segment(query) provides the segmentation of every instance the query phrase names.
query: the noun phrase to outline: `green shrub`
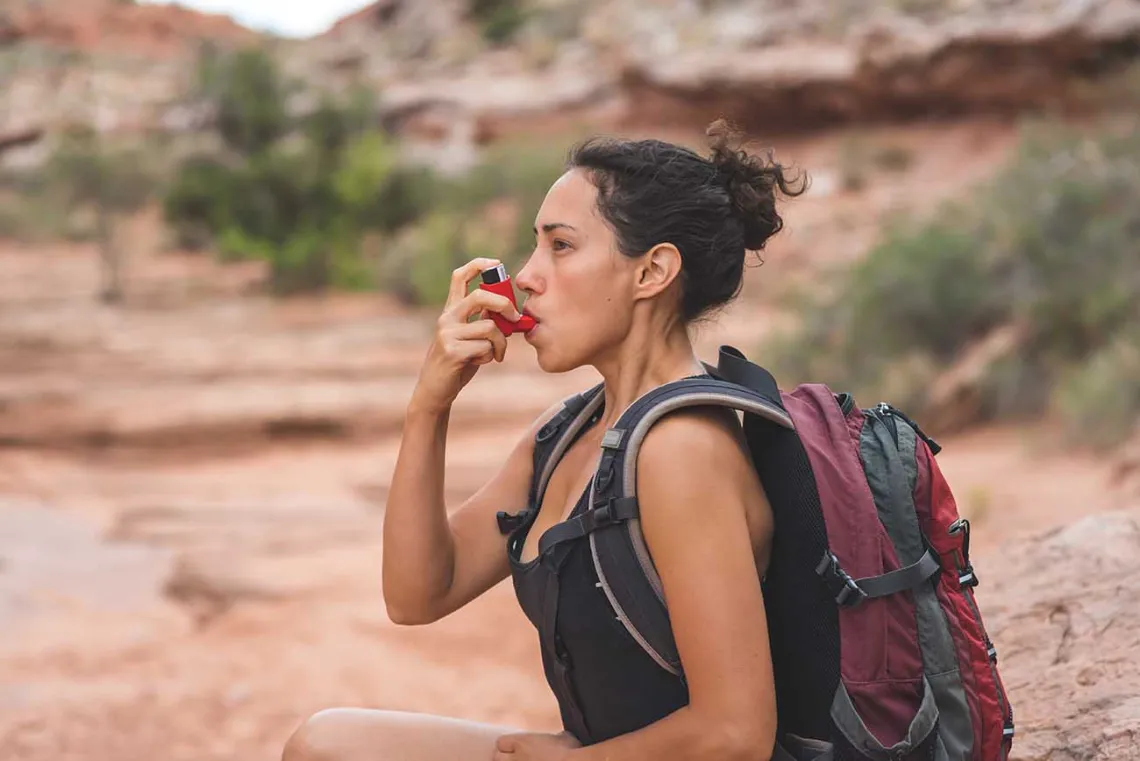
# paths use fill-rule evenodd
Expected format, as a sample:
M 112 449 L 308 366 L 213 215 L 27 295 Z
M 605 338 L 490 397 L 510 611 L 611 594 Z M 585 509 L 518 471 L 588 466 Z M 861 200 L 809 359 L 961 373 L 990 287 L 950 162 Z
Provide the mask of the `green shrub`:
M 33 244 L 64 239 L 85 240 L 90 238 L 90 233 L 75 222 L 75 216 L 67 206 L 55 198 L 41 191 L 27 192 L 0 191 L 0 239 L 6 239 L 28 244 Z
M 527 12 L 523 0 L 469 0 L 469 14 L 479 23 L 484 38 L 493 44 L 499 45 L 511 41 L 527 20 Z
M 394 232 L 424 216 L 437 202 L 436 195 L 440 185 L 433 172 L 423 167 L 404 165 L 399 162 L 398 147 L 380 133 L 367 133 L 359 137 L 346 147 L 333 180 L 338 199 L 357 227 L 364 229 Z
M 535 239 L 533 228 L 534 218 L 550 187 L 564 171 L 565 153 L 540 144 L 530 145 L 513 142 L 487 151 L 479 164 L 443 194 L 443 207 L 466 217 L 481 217 L 484 209 L 493 202 L 506 202 L 513 207 L 514 224 L 510 230 L 499 231 L 500 236 L 494 243 L 495 255 L 512 268 L 533 250 Z
M 910 394 L 919 413 L 936 374 L 997 329 L 1017 325 L 1018 346 L 992 359 L 981 375 L 983 419 L 1043 414 L 1054 399 L 1061 410 L 1087 409 L 1078 400 L 1086 397 L 1106 399 L 1103 414 L 1089 414 L 1090 430 L 1117 431 L 1107 423 L 1114 409 L 1125 427 L 1140 414 L 1129 396 L 1084 392 L 1115 381 L 1140 388 L 1140 376 L 1115 346 L 1140 324 L 1140 138 L 1135 132 L 1082 135 L 1041 127 L 1028 130 L 1016 155 L 999 175 L 963 200 L 940 208 L 932 219 L 894 222 L 864 259 L 822 282 L 832 286 L 795 304 L 801 319 L 792 331 L 776 335 L 765 348 L 766 361 L 788 380 L 819 380 L 860 392 Z
M 253 155 L 268 148 L 289 131 L 291 125 L 287 109 L 288 88 L 270 53 L 258 47 L 249 47 L 229 56 L 211 59 L 202 65 L 200 85 L 206 98 L 213 104 L 216 111 L 216 126 L 223 139 L 231 149 L 245 155 Z
M 467 250 L 462 222 L 449 214 L 442 212 L 428 217 L 418 231 L 419 235 L 412 240 L 413 249 L 407 276 L 416 304 L 441 305 L 446 301 L 450 285 L 451 272 L 458 266 L 472 257 Z
M 413 303 L 439 303 L 439 277 L 445 295 L 451 269 L 474 255 L 492 255 L 514 266 L 534 248 L 533 217 L 549 187 L 563 170 L 563 156 L 542 145 L 516 142 L 487 151 L 481 163 L 460 177 L 445 177 L 402 161 L 398 144 L 371 125 L 375 110 L 370 93 L 358 90 L 341 100 L 325 94 L 313 111 L 290 126 L 262 116 L 277 113 L 277 106 L 237 107 L 241 96 L 254 85 L 280 101 L 287 89 L 258 53 L 246 51 L 234 60 L 206 49 L 200 61 L 201 89 L 233 123 L 219 118 L 219 128 L 235 152 L 222 156 L 193 156 L 182 163 L 164 199 L 165 217 L 182 244 L 194 248 L 210 243 L 224 259 L 259 258 L 270 262 L 270 283 L 277 293 L 332 287 L 382 287 Z M 494 3 L 478 10 L 491 14 Z
M 1136 422 L 1140 417 L 1140 329 L 1121 336 L 1094 354 L 1085 362 L 1067 372 L 1055 391 L 1053 400 L 1071 440 L 1098 448 L 1106 449 L 1124 442 L 1136 427 Z
M 184 160 L 175 172 L 175 176 L 163 199 L 163 214 L 174 233 L 177 246 L 194 251 L 208 247 L 217 231 L 224 230 L 231 224 L 231 213 L 246 195 L 240 185 L 241 173 L 214 157 L 203 155 L 193 155 Z

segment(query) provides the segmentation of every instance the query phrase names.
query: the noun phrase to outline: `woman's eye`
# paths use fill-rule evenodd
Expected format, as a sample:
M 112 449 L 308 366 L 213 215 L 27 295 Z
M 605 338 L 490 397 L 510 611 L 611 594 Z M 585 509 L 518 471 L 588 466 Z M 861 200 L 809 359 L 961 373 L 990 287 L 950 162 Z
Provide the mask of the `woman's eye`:
M 570 244 L 564 240 L 555 239 L 552 243 L 552 248 L 555 250 L 562 250 L 570 248 Z

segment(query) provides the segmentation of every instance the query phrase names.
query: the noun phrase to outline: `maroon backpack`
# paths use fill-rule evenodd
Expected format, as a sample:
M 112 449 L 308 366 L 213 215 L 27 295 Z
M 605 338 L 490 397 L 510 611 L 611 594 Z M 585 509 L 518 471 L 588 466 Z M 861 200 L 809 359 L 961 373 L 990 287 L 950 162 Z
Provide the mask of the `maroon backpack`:
M 636 642 L 664 669 L 683 678 L 661 585 L 638 524 L 635 469 L 637 452 L 646 432 L 660 416 L 684 406 L 713 404 L 739 409 L 753 461 L 774 513 L 775 529 L 769 569 L 763 581 L 778 706 L 778 754 L 802 759 L 870 759 L 874 761 L 1006 761 L 1013 742 L 1013 714 L 997 670 L 996 651 L 985 630 L 973 592 L 977 579 L 969 559 L 969 523 L 959 516 L 952 493 L 934 460 L 940 448 L 903 414 L 886 403 L 862 410 L 849 394 L 835 394 L 824 385 L 804 384 L 787 393 L 779 391 L 772 376 L 727 345 L 709 374 L 662 385 L 635 401 L 603 437 L 601 460 L 591 486 L 591 509 L 557 527 L 555 534 L 588 536 L 600 583 L 616 615 Z M 570 399 L 537 436 L 532 504 L 538 505 L 555 463 L 602 401 L 601 384 Z

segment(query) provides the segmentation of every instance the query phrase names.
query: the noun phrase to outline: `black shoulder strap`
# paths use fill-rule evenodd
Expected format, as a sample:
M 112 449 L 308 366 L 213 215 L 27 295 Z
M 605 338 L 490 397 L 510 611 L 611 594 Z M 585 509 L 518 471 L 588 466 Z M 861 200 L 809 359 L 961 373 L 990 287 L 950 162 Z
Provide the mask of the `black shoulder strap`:
M 601 392 L 605 384 L 599 383 L 593 387 L 563 400 L 561 409 L 545 423 L 536 434 L 533 446 L 532 475 L 527 504 L 518 514 L 498 510 L 497 517 L 499 531 L 504 535 L 509 534 L 525 523 L 531 511 L 537 511 L 552 471 L 561 457 L 583 427 L 604 401 Z
M 553 470 L 564 453 L 589 419 L 598 409 L 604 400 L 602 392 L 605 384 L 599 383 L 593 387 L 564 399 L 562 409 L 540 428 L 535 438 L 533 457 L 533 474 L 528 507 L 538 508 Z
M 767 400 L 774 406 L 783 408 L 782 398 L 776 382 L 772 374 L 765 369 L 747 360 L 741 351 L 729 345 L 722 345 L 719 350 L 719 360 L 715 375 L 727 381 L 747 388 Z

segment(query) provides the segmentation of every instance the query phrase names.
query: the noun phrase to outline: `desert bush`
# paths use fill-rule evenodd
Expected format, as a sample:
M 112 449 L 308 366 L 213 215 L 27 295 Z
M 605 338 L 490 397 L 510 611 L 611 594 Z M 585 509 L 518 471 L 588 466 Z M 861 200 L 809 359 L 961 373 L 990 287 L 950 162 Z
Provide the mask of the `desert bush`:
M 459 176 L 443 175 L 403 160 L 396 140 L 372 126 L 376 107 L 369 93 L 354 90 L 347 97 L 319 96 L 315 109 L 286 125 L 266 116 L 285 113 L 283 106 L 243 104 L 255 88 L 259 98 L 283 99 L 288 89 L 260 55 L 246 52 L 236 61 L 207 49 L 200 63 L 200 92 L 214 100 L 219 117 L 218 126 L 230 148 L 224 155 L 192 155 L 182 162 L 164 198 L 164 213 L 180 244 L 188 249 L 211 247 L 224 259 L 262 258 L 270 263 L 270 284 L 276 293 L 289 293 L 333 287 L 382 287 L 413 303 L 436 303 L 440 298 L 431 280 L 441 274 L 444 287 L 452 268 L 473 255 L 493 255 L 513 266 L 533 249 L 533 217 L 551 183 L 563 172 L 564 156 L 541 144 L 520 143 L 489 149 L 475 168 Z
M 1089 442 L 1100 441 L 1111 414 L 1089 414 L 1081 399 L 1101 398 L 1122 417 L 1135 420 L 1140 411 L 1121 397 L 1086 391 L 1117 381 L 1132 389 L 1140 387 L 1140 373 L 1116 345 L 1140 326 L 1140 142 L 1134 131 L 1092 135 L 1039 126 L 1028 130 L 1014 158 L 993 180 L 960 201 L 944 205 L 929 219 L 899 221 L 888 225 L 879 243 L 858 263 L 827 281 L 834 287 L 803 297 L 794 305 L 802 318 L 795 329 L 777 336 L 765 349 L 765 357 L 785 378 L 821 380 L 878 397 L 888 383 L 921 411 L 936 368 L 946 368 L 972 346 L 1004 326 L 1018 326 L 1019 345 L 988 363 L 980 382 L 986 401 L 979 413 L 987 419 L 1046 413 L 1051 407 L 1089 418 Z M 911 390 L 896 388 L 907 376 L 914 378 Z M 923 372 L 897 373 L 900 363 Z
M 45 171 L 6 172 L 0 179 L 0 238 L 31 244 L 63 239 L 86 240 L 89 236 L 81 220 L 77 220 L 61 199 L 58 190 L 50 186 Z
M 1108 448 L 1122 443 L 1129 438 L 1140 419 L 1140 330 L 1133 330 L 1116 338 L 1112 343 L 1095 352 L 1087 361 L 1070 369 L 1058 385 L 1052 400 L 1071 440 L 1098 448 Z
M 484 38 L 496 46 L 510 41 L 526 22 L 527 10 L 523 0 L 470 0 L 468 7 L 469 14 L 480 26 Z
M 193 249 L 211 247 L 225 260 L 261 258 L 269 262 L 269 284 L 274 292 L 283 294 L 334 287 L 369 287 L 372 266 L 361 251 L 362 238 L 370 230 L 392 231 L 415 220 L 427 210 L 425 181 L 416 172 L 397 166 L 397 150 L 390 140 L 373 126 L 376 106 L 370 94 L 358 88 L 339 98 L 325 92 L 313 109 L 292 119 L 286 103 L 293 86 L 285 82 L 272 59 L 258 48 L 227 55 L 206 47 L 199 62 L 198 96 L 211 104 L 216 115 L 216 128 L 229 150 L 225 155 L 192 155 L 182 162 L 163 199 L 165 217 L 181 246 Z
M 267 149 L 288 132 L 292 126 L 287 107 L 289 87 L 283 78 L 277 65 L 269 53 L 259 47 L 249 47 L 231 54 L 208 58 L 200 70 L 202 95 L 214 106 L 217 130 L 231 149 L 245 155 L 251 155 Z
M 89 211 L 93 222 L 93 234 L 100 247 L 102 280 L 101 297 L 106 302 L 119 302 L 124 296 L 124 254 L 115 236 L 115 228 L 119 218 L 141 208 L 157 194 L 161 180 L 156 164 L 150 161 L 145 144 L 115 145 L 92 129 L 77 125 L 65 131 L 45 170 L 47 183 L 54 189 L 54 194 L 71 213 Z
M 205 249 L 211 244 L 215 233 L 230 227 L 230 214 L 245 196 L 241 187 L 241 173 L 218 158 L 210 155 L 192 155 L 183 161 L 163 198 L 164 216 L 175 235 L 175 242 L 178 247 L 193 251 Z
M 547 145 L 513 142 L 487 149 L 478 165 L 463 177 L 452 181 L 441 197 L 442 206 L 463 216 L 481 216 L 488 204 L 503 203 L 511 208 L 513 223 L 509 229 L 498 230 L 492 245 L 495 256 L 501 259 L 510 267 L 514 267 L 533 250 L 535 239 L 533 228 L 534 217 L 550 187 L 565 170 L 565 152 Z

